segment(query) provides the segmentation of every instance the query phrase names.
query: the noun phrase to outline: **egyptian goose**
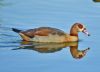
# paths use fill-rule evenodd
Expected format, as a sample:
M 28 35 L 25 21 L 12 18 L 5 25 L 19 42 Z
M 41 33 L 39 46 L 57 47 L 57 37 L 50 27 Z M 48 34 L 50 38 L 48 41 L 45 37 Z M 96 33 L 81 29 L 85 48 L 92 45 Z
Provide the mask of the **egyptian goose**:
M 13 31 L 18 33 L 22 38 L 24 41 L 28 41 L 39 42 L 69 42 L 78 41 L 78 32 L 82 32 L 88 35 L 89 36 L 90 35 L 87 31 L 85 26 L 83 24 L 79 23 L 74 23 L 76 24 L 72 25 L 70 32 L 70 34 L 68 34 L 63 31 L 59 29 L 48 27 L 42 27 L 31 29 L 25 31 L 19 30 L 15 28 L 12 28 Z

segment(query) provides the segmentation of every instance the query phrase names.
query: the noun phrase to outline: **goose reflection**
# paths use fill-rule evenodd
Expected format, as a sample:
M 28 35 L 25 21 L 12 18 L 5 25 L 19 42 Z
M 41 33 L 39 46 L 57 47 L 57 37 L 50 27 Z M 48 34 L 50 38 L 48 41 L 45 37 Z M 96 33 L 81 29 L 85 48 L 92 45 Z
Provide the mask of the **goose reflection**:
M 87 52 L 90 48 L 87 48 L 83 50 L 78 50 L 78 44 L 75 46 L 70 46 L 70 49 L 71 55 L 74 57 L 72 58 L 79 59 L 83 58 L 86 54 Z
M 78 50 L 78 42 L 62 43 L 36 43 L 23 41 L 21 43 L 20 49 L 29 49 L 34 50 L 40 53 L 52 53 L 62 50 L 64 48 L 69 47 L 70 48 L 70 52 L 73 58 L 78 59 L 80 59 L 84 57 L 90 48 L 86 48 L 83 50 Z

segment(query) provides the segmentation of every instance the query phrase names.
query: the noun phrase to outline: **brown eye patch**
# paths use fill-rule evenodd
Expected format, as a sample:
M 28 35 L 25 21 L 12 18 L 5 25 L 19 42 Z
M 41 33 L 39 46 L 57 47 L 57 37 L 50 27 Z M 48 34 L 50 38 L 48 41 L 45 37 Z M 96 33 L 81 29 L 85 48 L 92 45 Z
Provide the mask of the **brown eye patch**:
M 81 30 L 83 27 L 83 25 L 82 24 L 78 24 L 78 26 Z

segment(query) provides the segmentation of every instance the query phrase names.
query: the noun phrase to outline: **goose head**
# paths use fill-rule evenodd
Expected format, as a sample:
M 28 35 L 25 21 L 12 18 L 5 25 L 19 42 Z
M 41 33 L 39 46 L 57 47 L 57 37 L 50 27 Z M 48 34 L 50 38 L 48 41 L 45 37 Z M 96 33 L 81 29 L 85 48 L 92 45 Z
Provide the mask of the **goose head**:
M 75 23 L 72 27 L 70 31 L 70 35 L 75 36 L 76 35 L 77 37 L 78 33 L 78 32 L 82 32 L 87 35 L 90 36 L 90 35 L 87 30 L 85 26 L 86 25 L 84 25 L 80 23 Z
M 78 23 L 77 22 L 77 26 L 78 32 L 82 32 L 87 35 L 90 36 L 90 35 L 87 30 L 85 26 L 85 25 Z

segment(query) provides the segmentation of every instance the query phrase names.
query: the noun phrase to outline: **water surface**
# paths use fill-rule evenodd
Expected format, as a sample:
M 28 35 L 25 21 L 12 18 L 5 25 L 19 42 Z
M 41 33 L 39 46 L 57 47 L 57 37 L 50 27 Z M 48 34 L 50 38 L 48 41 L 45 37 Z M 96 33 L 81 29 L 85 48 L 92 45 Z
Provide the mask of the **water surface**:
M 72 72 L 95 72 L 99 72 L 100 70 L 99 66 L 100 64 L 100 57 L 99 59 L 100 51 L 99 45 L 100 41 L 99 39 L 100 31 L 99 33 L 100 25 L 99 26 L 100 18 L 100 3 L 95 3 L 91 0 L 78 0 L 76 1 L 70 0 L 26 0 L 0 0 L 0 72 L 46 72 L 67 72 L 65 71 Z M 90 37 L 87 36 L 81 33 L 79 33 L 80 42 L 76 45 L 78 45 L 78 50 L 82 51 L 88 48 L 90 48 L 90 49 L 85 56 L 84 56 L 80 59 L 75 58 L 70 52 L 70 47 L 66 46 L 62 46 L 65 44 L 61 44 L 57 45 L 55 44 L 53 45 L 49 44 L 49 46 L 47 44 L 42 46 L 43 48 L 41 48 L 41 44 L 39 45 L 36 44 L 31 46 L 30 43 L 23 43 L 21 40 L 20 36 L 12 31 L 11 32 L 11 28 L 18 28 L 24 30 L 38 27 L 45 26 L 53 27 L 58 28 L 68 33 L 69 33 L 71 25 L 72 25 L 76 22 L 79 22 L 85 24 L 87 28 L 91 35 Z M 72 44 L 66 44 L 70 46 Z M 40 49 L 36 49 L 39 47 L 40 47 Z M 51 47 L 50 50 L 48 47 Z M 34 45 L 34 49 L 33 47 Z

